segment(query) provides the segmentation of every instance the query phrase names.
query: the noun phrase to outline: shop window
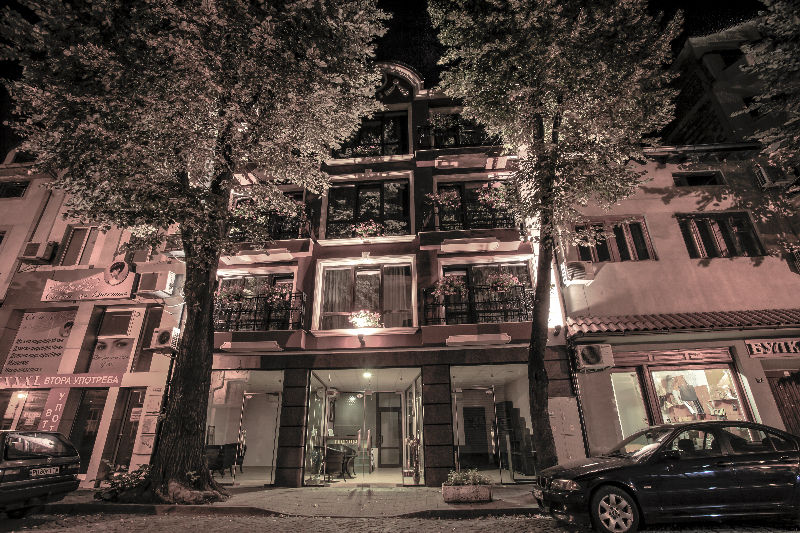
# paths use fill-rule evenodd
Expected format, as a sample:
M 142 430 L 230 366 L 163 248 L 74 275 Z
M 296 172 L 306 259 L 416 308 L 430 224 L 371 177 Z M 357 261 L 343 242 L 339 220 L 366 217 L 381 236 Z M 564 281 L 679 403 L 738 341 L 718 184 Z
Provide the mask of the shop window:
M 720 444 L 714 433 L 703 430 L 688 430 L 682 432 L 666 445 L 665 449 L 678 452 L 682 458 L 688 458 L 710 457 L 722 454 Z
M 328 193 L 328 207 L 326 233 L 326 238 L 341 238 L 364 237 L 387 235 L 407 235 L 410 229 L 409 182 L 406 180 L 348 184 L 331 186 Z
M 649 426 L 649 421 L 644 402 L 644 397 L 637 372 L 633 371 L 626 372 L 615 372 L 611 374 L 612 387 L 623 439 Z
M 709 258 L 747 256 L 751 257 L 764 255 L 764 251 L 757 237 L 753 226 L 747 214 L 739 212 L 723 213 L 680 215 L 677 218 L 690 258 Z
M 341 158 L 397 155 L 409 153 L 408 132 L 408 115 L 406 111 L 379 112 L 368 119 L 364 119 L 360 128 L 352 138 L 343 144 L 341 148 L 334 151 L 334 157 Z
M 682 187 L 706 186 L 725 185 L 721 171 L 694 171 L 692 172 L 678 172 L 672 174 L 675 186 Z
M 63 251 L 58 264 L 63 266 L 82 265 L 88 264 L 94 246 L 99 234 L 99 227 L 88 226 L 90 227 L 70 227 L 64 243 Z
M 90 389 L 82 391 L 82 397 L 69 435 L 69 439 L 80 453 L 80 473 L 86 474 L 99 428 L 101 418 L 105 405 L 108 389 Z
M 153 352 L 149 348 L 155 330 L 159 328 L 163 313 L 163 309 L 160 305 L 147 308 L 141 336 L 137 345 L 136 351 L 132 365 L 132 372 L 149 372 L 152 360 Z
M 638 261 L 656 259 L 646 226 L 643 220 L 619 222 L 608 221 L 591 224 L 591 229 L 597 234 L 596 243 L 592 245 L 578 245 L 578 253 L 580 260 L 592 262 L 605 262 Z M 587 226 L 577 226 L 575 231 L 588 231 Z
M 349 329 L 354 327 L 349 320 L 351 313 L 363 310 L 379 314 L 384 327 L 413 327 L 412 290 L 412 270 L 410 265 L 383 265 L 326 267 L 323 273 L 322 311 L 320 329 Z
M 2 420 L 0 424 L 0 430 L 37 430 L 49 391 L 50 390 L 12 390 L 8 391 L 0 391 L 0 413 L 2 413 Z
M 657 397 L 657 403 L 664 423 L 671 423 L 701 420 L 744 420 L 745 416 L 740 401 L 740 397 L 730 368 L 720 368 L 653 370 L 651 374 Z
M 0 181 L 0 198 L 19 198 L 23 197 L 29 185 L 29 181 Z

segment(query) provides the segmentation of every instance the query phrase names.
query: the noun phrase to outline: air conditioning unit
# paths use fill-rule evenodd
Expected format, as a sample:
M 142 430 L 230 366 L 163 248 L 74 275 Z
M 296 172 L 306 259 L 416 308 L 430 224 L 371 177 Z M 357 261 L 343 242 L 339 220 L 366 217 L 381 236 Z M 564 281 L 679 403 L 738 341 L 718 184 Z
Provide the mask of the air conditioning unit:
M 757 163 L 753 165 L 753 172 L 756 178 L 756 182 L 762 190 L 772 188 L 786 186 L 792 184 L 793 178 L 782 173 L 776 169 L 770 168 L 769 170 L 760 164 Z
M 140 296 L 159 298 L 165 298 L 174 294 L 176 276 L 175 272 L 168 271 L 166 272 L 144 273 L 140 275 L 139 283 L 137 293 Z
M 176 327 L 171 328 L 155 329 L 150 345 L 150 349 L 157 350 L 164 350 L 169 349 L 174 351 L 178 351 L 180 336 L 180 330 Z
M 611 345 L 605 344 L 594 344 L 592 345 L 580 345 L 576 347 L 576 365 L 578 371 L 585 372 L 600 370 L 613 367 L 613 355 Z
M 28 263 L 45 264 L 50 262 L 53 258 L 57 243 L 53 241 L 47 242 L 33 242 L 31 241 L 26 244 L 20 257 L 21 260 Z
M 568 261 L 561 264 L 562 275 L 563 283 L 568 286 L 575 284 L 583 284 L 588 285 L 594 280 L 595 272 L 595 267 L 594 263 L 586 261 Z

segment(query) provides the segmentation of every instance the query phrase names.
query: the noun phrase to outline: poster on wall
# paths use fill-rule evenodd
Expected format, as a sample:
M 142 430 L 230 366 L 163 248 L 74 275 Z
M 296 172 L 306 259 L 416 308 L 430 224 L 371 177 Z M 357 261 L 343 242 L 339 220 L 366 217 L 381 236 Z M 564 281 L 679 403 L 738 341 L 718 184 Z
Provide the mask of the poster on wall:
M 141 434 L 154 434 L 156 431 L 156 429 L 158 418 L 157 416 L 145 416 L 141 423 Z
M 134 449 L 132 453 L 143 455 L 148 455 L 152 453 L 155 435 L 141 435 L 140 439 L 138 440 Z
M 131 298 L 136 275 L 129 270 L 129 266 L 124 261 L 116 261 L 102 272 L 87 277 L 72 281 L 59 281 L 52 279 L 47 279 L 41 299 L 42 302 L 59 301 L 93 300 Z
M 135 338 L 124 337 L 124 338 L 99 338 L 93 353 L 89 369 L 89 373 L 125 373 L 130 365 L 130 360 L 135 344 Z
M 36 374 L 57 373 L 65 344 L 71 332 L 76 314 L 76 310 L 65 311 L 24 313 L 23 317 L 10 351 L 2 370 L 2 374 L 13 374 L 17 373 Z

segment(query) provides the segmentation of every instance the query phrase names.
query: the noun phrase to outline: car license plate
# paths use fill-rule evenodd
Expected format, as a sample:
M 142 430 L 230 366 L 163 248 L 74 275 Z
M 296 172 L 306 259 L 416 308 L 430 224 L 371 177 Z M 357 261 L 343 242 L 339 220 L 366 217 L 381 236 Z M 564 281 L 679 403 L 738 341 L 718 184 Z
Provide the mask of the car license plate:
M 534 498 L 541 500 L 543 498 L 543 494 L 541 489 L 539 488 L 533 488 L 533 492 Z
M 54 467 L 34 468 L 30 469 L 30 477 L 38 477 L 48 475 L 53 475 L 59 473 L 59 467 Z

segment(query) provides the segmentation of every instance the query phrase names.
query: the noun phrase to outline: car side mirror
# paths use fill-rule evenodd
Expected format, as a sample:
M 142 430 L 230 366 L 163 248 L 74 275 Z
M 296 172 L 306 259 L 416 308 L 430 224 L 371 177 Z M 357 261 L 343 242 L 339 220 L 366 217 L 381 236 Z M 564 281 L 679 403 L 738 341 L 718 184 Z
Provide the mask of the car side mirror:
M 668 461 L 668 462 L 680 460 L 681 456 L 680 451 L 676 450 L 664 450 L 658 454 L 658 459 L 664 461 Z

